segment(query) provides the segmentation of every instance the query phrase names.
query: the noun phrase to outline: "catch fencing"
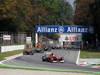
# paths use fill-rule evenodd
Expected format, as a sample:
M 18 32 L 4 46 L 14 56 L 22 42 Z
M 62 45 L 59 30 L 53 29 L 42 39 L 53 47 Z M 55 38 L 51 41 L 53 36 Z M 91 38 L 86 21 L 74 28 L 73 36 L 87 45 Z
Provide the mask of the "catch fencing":
M 28 36 L 32 37 L 32 34 L 30 33 L 29 32 L 27 36 L 27 33 L 23 32 L 14 33 L 12 32 L 0 32 L 0 43 L 1 47 L 3 45 L 10 45 L 21 44 L 25 44 L 26 42 L 26 37 Z

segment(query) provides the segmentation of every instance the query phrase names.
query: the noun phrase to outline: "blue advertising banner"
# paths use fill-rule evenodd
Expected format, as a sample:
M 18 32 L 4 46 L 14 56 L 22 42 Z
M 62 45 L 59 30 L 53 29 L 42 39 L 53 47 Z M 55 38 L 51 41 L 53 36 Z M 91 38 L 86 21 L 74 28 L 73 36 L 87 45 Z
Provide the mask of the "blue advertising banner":
M 87 26 L 67 26 L 53 25 L 48 25 L 44 26 L 36 26 L 36 33 L 89 33 L 89 27 Z

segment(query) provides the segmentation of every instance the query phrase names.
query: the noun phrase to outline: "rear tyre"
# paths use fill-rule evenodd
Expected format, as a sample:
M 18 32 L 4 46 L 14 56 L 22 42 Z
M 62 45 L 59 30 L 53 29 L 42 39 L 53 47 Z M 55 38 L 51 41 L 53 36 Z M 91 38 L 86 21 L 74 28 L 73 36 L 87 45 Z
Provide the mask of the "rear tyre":
M 30 54 L 33 55 L 34 55 L 34 53 Z
M 42 60 L 43 62 L 46 61 L 46 57 L 44 56 L 42 56 Z

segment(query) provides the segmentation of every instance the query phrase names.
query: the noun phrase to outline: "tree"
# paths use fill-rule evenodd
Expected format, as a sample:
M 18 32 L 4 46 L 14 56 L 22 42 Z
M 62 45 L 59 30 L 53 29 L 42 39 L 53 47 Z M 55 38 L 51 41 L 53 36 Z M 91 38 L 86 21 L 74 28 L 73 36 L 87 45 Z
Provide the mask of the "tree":
M 74 19 L 75 17 L 74 22 L 75 24 L 80 25 L 93 25 L 93 20 L 92 22 L 93 18 L 93 14 L 92 16 L 90 6 L 93 2 L 94 4 L 94 0 L 75 0 L 77 1 L 76 6 L 75 14 Z
M 37 0 L 39 1 L 35 0 L 32 1 L 33 3 L 34 14 L 33 19 L 36 21 L 34 22 L 38 22 L 34 24 L 38 25 L 37 24 L 45 25 L 49 25 L 60 24 L 58 25 L 67 24 L 72 24 L 72 10 L 73 12 L 71 5 L 67 2 L 66 2 L 63 0 Z
M 16 0 L 1 0 L 0 3 L 0 31 L 11 31 L 16 30 L 16 26 L 14 25 L 13 24 L 13 19 L 17 18 L 16 17 L 16 10 L 15 12 L 16 8 Z M 11 10 L 12 10 L 12 11 L 11 12 Z
M 16 32 L 23 31 L 27 31 L 32 27 L 31 23 L 32 25 L 32 18 L 31 20 L 32 15 L 32 11 L 33 11 L 30 0 L 21 0 L 23 1 L 17 0 L 1 0 L 0 9 L 0 23 L 1 21 L 0 25 L 1 23 L 0 27 L 1 25 L 0 29 L 1 27 L 0 31 L 11 31 L 14 32 L 12 31 Z
M 16 17 L 15 21 L 14 20 L 15 24 L 17 24 L 18 27 L 17 27 L 18 29 L 17 29 L 18 31 L 28 31 L 28 32 L 32 32 L 32 30 L 31 29 L 32 29 L 32 24 L 33 24 L 32 17 L 33 16 L 33 8 L 32 8 L 31 0 L 22 0 L 21 2 L 20 0 L 17 0 L 17 5 L 16 5 L 17 8 L 16 10 L 17 11 L 17 17 Z M 30 29 L 31 28 L 31 29 Z
M 99 34 L 100 30 L 100 25 L 98 24 L 100 24 L 99 20 L 100 16 L 99 17 L 100 9 L 100 1 L 98 0 L 76 0 L 76 10 L 74 20 L 75 24 L 81 25 L 85 25 L 90 26 L 94 28 L 94 34 L 86 34 L 82 37 L 85 39 L 82 39 L 89 42 L 89 45 L 94 45 L 92 46 L 97 47 L 96 44 L 97 42 L 97 38 L 99 42 L 100 38 L 99 39 L 100 36 L 100 32 Z
M 4 31 L 19 32 L 26 32 L 33 33 L 35 31 L 35 27 L 33 26 L 38 25 L 68 25 L 66 24 L 70 25 L 73 24 L 72 21 L 72 16 L 73 12 L 72 8 L 70 4 L 64 0 L 20 0 L 22 1 L 18 0 L 0 0 L 0 31 Z
M 71 5 L 67 2 L 66 2 L 63 0 L 40 0 L 36 1 L 38 0 L 33 0 L 32 3 L 34 11 L 33 12 L 33 18 L 32 18 L 34 22 L 34 25 L 68 25 L 72 24 L 72 19 L 73 15 L 72 17 L 73 11 Z M 46 34 L 43 36 L 45 36 L 49 38 L 57 40 L 59 37 L 58 35 L 54 34 Z

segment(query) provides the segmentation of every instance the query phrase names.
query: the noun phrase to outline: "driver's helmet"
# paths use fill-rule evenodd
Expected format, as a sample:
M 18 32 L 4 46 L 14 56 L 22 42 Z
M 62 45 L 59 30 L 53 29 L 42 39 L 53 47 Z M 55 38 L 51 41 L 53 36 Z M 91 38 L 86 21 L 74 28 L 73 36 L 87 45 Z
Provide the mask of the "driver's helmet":
M 53 52 L 52 54 L 51 52 L 50 56 L 54 56 Z

